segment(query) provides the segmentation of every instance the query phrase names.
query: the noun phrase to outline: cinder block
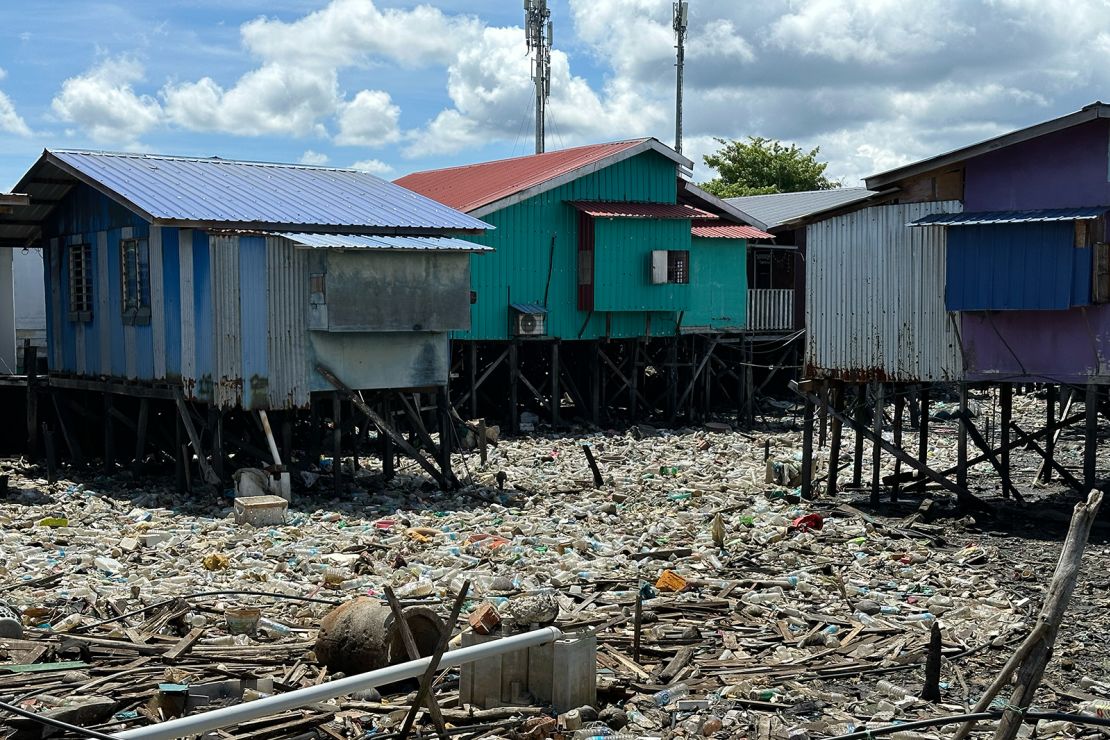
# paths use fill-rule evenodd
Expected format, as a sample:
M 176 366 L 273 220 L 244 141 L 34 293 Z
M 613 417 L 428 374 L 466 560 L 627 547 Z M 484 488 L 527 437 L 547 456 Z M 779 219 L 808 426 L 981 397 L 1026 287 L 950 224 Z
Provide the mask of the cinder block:
M 597 688 L 596 684 L 597 666 L 597 636 L 591 634 L 558 640 L 554 644 L 551 677 L 551 702 L 557 712 L 562 713 L 584 705 L 597 706 Z
M 461 704 L 468 704 L 483 708 L 501 706 L 501 694 L 502 656 L 495 656 L 463 665 L 461 669 L 459 700 Z M 500 635 L 480 635 L 468 630 L 462 637 L 462 647 L 467 647 L 500 639 Z

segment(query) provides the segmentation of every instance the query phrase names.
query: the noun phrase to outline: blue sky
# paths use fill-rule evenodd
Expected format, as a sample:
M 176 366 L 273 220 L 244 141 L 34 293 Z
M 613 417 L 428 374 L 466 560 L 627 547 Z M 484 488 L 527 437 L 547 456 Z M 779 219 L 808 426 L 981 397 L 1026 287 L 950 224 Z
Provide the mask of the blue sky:
M 93 148 L 361 166 L 391 178 L 416 170 L 528 153 L 532 148 L 529 64 L 523 40 L 521 3 L 514 0 L 441 0 L 431 5 L 395 0 L 216 0 L 164 1 L 7 0 L 0 10 L 0 189 L 11 187 L 44 147 Z M 1102 0 L 921 0 L 912 15 L 896 0 L 767 0 L 761 3 L 691 0 L 686 118 L 687 154 L 696 161 L 715 148 L 714 137 L 765 136 L 822 148 L 832 176 L 851 186 L 867 174 L 1078 109 L 1096 98 L 1110 98 L 1110 5 Z M 646 135 L 673 141 L 673 46 L 669 0 L 552 0 L 555 39 L 548 148 Z M 712 175 L 699 165 L 697 179 Z

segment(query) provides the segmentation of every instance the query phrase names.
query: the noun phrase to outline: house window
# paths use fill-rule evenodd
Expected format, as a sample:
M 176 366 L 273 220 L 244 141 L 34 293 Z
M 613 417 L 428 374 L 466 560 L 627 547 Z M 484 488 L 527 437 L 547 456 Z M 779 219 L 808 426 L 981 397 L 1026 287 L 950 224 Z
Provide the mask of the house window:
M 121 281 L 121 308 L 124 324 L 148 324 L 150 320 L 149 246 L 147 239 L 125 239 L 120 242 Z
M 312 273 L 309 277 L 310 304 L 315 305 L 322 305 L 326 304 L 326 275 L 323 273 Z
M 670 250 L 668 253 L 667 275 L 669 283 L 674 283 L 685 284 L 689 283 L 689 252 L 686 250 Z
M 651 283 L 656 284 L 663 284 L 674 283 L 685 284 L 689 283 L 689 250 L 653 250 L 651 257 Z
M 68 317 L 69 321 L 83 322 L 92 321 L 92 273 L 91 246 L 87 244 L 75 244 L 68 247 L 69 287 L 69 308 Z

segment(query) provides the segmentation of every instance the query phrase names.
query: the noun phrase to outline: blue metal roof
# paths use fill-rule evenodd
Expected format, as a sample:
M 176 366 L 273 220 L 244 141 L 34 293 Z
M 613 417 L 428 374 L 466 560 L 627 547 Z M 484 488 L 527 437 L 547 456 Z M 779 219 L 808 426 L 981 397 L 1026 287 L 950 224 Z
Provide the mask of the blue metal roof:
M 547 307 L 541 304 L 531 303 L 510 303 L 511 308 L 522 314 L 542 315 L 547 313 Z
M 438 251 L 461 252 L 482 252 L 493 251 L 492 248 L 461 239 L 449 237 L 347 235 L 301 233 L 281 233 L 280 235 L 303 247 L 329 249 L 369 249 L 387 251 Z
M 968 226 L 1081 220 L 1098 218 L 1110 210 L 1108 206 L 1080 208 L 982 212 L 944 213 L 931 214 L 908 224 L 909 227 L 926 226 Z
M 243 226 L 265 229 L 293 226 L 314 226 L 313 231 L 326 230 L 388 233 L 419 231 L 482 230 L 490 228 L 487 224 L 427 198 L 365 172 L 312 166 L 247 162 L 221 159 L 49 149 L 24 179 L 33 182 L 41 164 L 49 163 L 126 205 L 152 222 L 194 227 Z

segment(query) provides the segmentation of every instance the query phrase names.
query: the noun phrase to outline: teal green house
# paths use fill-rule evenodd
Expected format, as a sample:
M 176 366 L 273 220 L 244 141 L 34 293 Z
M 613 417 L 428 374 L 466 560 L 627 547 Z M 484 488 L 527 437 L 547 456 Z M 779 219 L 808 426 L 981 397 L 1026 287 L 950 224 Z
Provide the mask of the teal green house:
M 551 151 L 541 154 L 409 174 L 395 183 L 481 220 L 495 228 L 464 237 L 494 251 L 471 257 L 471 327 L 452 334 L 463 355 L 469 354 L 469 388 L 472 414 L 477 412 L 477 388 L 503 359 L 509 366 L 505 384 L 491 383 L 511 390 L 511 418 L 524 406 L 515 399 L 519 375 L 526 406 L 534 399 L 557 420 L 563 403 L 592 406 L 596 419 L 600 408 L 620 404 L 632 413 L 659 406 L 646 392 L 643 369 L 663 364 L 641 356 L 641 343 L 648 354 L 666 338 L 719 337 L 745 331 L 747 307 L 747 239 L 770 239 L 770 235 L 748 224 L 742 211 L 703 191 L 681 176 L 693 163 L 652 137 Z M 614 375 L 608 383 L 596 368 L 591 376 L 582 368 L 595 361 Z M 676 342 L 663 351 L 678 355 L 683 351 Z M 599 347 L 600 360 L 583 349 L 588 346 Z

